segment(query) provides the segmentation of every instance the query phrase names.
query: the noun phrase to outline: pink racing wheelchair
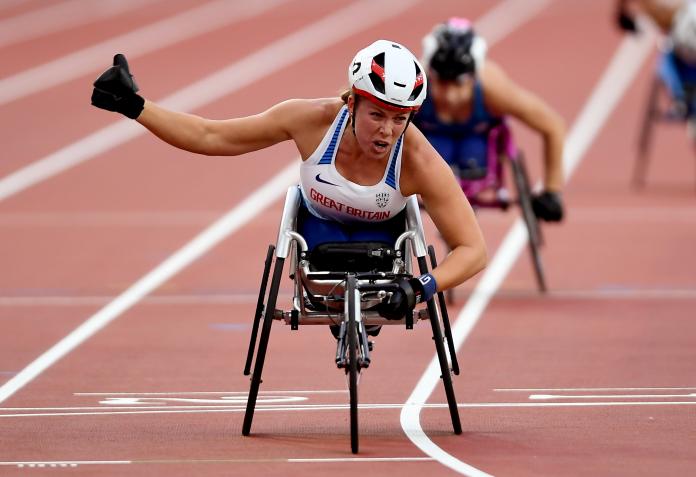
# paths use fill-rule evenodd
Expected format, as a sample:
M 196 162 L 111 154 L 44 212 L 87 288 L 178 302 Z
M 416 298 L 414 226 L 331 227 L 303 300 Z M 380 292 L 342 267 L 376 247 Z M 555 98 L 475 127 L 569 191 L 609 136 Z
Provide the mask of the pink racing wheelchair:
M 543 241 L 538 219 L 535 215 L 532 206 L 532 191 L 523 153 L 516 147 L 509 126 L 504 122 L 489 131 L 486 170 L 482 177 L 473 179 L 465 178 L 458 174 L 460 184 L 463 191 L 474 209 L 483 208 L 508 210 L 511 204 L 520 206 L 521 216 L 528 234 L 528 247 L 532 262 L 538 290 L 543 293 L 547 291 L 547 286 L 540 251 Z M 509 165 L 516 194 L 512 197 L 506 183 L 506 176 L 505 169 Z

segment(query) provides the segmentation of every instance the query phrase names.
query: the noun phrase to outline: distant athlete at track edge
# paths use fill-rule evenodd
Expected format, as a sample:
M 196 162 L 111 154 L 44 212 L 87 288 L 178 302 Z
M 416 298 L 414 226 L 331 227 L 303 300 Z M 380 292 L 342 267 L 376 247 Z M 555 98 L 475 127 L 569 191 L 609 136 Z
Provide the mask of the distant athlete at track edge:
M 665 43 L 659 65 L 659 73 L 668 88 L 677 108 L 676 112 L 684 117 L 693 119 L 696 115 L 696 2 L 689 0 L 617 0 L 616 19 L 618 25 L 622 30 L 632 33 L 639 33 L 639 27 L 636 21 L 637 15 L 642 14 L 647 15 L 661 31 L 665 36 Z M 692 134 L 696 135 L 696 127 L 692 124 Z
M 534 214 L 541 220 L 556 222 L 563 220 L 564 210 L 561 193 L 563 185 L 562 160 L 565 130 L 563 119 L 539 97 L 515 83 L 498 64 L 486 58 L 486 44 L 484 39 L 476 34 L 470 22 L 463 18 L 451 18 L 446 22 L 436 25 L 430 33 L 424 37 L 422 62 L 428 74 L 428 94 L 419 113 L 413 121 L 461 179 L 477 179 L 486 173 L 488 135 L 490 130 L 499 125 L 505 117 L 515 117 L 543 137 L 544 166 L 543 191 L 531 197 Z
M 380 310 L 386 318 L 399 319 L 418 302 L 428 301 L 435 293 L 462 283 L 482 269 L 486 262 L 485 242 L 472 209 L 448 166 L 416 127 L 407 127 L 423 102 L 427 89 L 426 75 L 417 59 L 402 45 L 386 40 L 378 40 L 357 53 L 348 66 L 349 89 L 340 97 L 312 99 L 290 99 L 256 115 L 224 120 L 210 120 L 191 114 L 169 111 L 137 94 L 138 89 L 123 55 L 115 55 L 113 65 L 95 80 L 91 101 L 95 107 L 117 112 L 136 120 L 161 139 L 178 148 L 204 155 L 240 155 L 268 147 L 292 139 L 301 155 L 300 187 L 307 212 L 299 231 L 307 240 L 310 249 L 323 242 L 376 240 L 387 236 L 392 244 L 402 230 L 395 230 L 390 220 L 404 208 L 409 196 L 418 194 L 452 252 L 431 273 L 399 282 L 400 288 Z

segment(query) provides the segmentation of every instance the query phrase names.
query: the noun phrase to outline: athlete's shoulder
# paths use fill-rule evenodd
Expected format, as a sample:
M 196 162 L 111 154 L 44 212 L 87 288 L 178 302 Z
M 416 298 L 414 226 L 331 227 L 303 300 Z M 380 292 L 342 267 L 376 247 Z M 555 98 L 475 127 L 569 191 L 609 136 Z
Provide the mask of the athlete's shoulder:
M 409 169 L 418 169 L 416 170 L 426 169 L 432 161 L 438 160 L 439 156 L 422 132 L 415 125 L 410 124 L 405 132 L 402 147 L 402 163 Z
M 318 122 L 332 122 L 343 104 L 340 98 L 315 98 L 311 99 L 294 99 L 286 100 L 277 106 L 295 118 L 301 116 L 303 120 L 311 123 Z
M 501 66 L 493 61 L 486 61 L 481 76 L 481 83 L 485 93 L 484 100 L 489 111 L 496 116 L 500 116 L 512 113 L 516 109 L 512 106 L 518 101 L 519 97 L 525 93 L 525 90 L 516 83 L 505 71 Z
M 339 98 L 320 98 L 316 99 L 289 99 L 275 105 L 265 113 L 278 123 L 282 125 L 289 132 L 290 136 L 297 139 L 309 130 L 319 129 L 328 127 L 333 121 L 341 106 L 342 102 Z

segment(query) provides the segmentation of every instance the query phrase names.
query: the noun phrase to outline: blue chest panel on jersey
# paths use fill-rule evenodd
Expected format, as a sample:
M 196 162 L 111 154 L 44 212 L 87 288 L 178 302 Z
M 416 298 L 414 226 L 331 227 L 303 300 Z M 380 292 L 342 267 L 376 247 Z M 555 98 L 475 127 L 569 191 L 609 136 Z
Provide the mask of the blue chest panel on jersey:
M 444 123 L 437 116 L 434 103 L 428 96 L 417 114 L 414 118 L 414 122 L 444 159 L 453 167 L 458 175 L 474 179 L 485 173 L 487 158 L 487 138 L 489 130 L 501 123 L 501 118 L 492 115 L 486 109 L 481 84 L 477 81 L 474 86 L 472 112 L 470 117 L 465 121 L 457 123 Z

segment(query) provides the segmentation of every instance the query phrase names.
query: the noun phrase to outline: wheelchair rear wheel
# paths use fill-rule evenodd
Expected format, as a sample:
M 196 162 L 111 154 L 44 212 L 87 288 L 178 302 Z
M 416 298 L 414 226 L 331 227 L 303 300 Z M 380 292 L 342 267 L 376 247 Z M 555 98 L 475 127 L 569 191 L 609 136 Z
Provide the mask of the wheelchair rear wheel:
M 347 309 L 348 319 L 348 367 L 347 372 L 349 376 L 350 414 L 351 449 L 352 453 L 357 454 L 359 449 L 358 428 L 358 347 L 358 333 L 356 316 L 360 311 L 360 297 L 355 276 L 350 275 L 347 277 L 346 290 Z
M 529 248 L 539 292 L 546 292 L 547 288 L 543 266 L 539 250 L 542 244 L 542 238 L 539 223 L 534 213 L 531 201 L 532 195 L 523 155 L 520 153 L 516 159 L 510 161 L 512 167 L 513 175 L 517 191 L 519 205 L 522 211 L 522 216 L 528 233 L 529 241 Z

